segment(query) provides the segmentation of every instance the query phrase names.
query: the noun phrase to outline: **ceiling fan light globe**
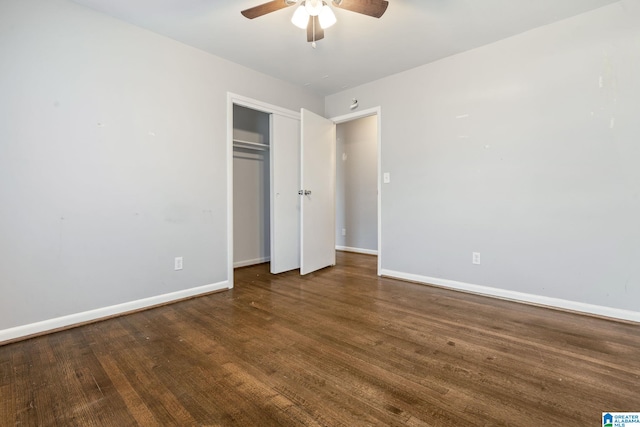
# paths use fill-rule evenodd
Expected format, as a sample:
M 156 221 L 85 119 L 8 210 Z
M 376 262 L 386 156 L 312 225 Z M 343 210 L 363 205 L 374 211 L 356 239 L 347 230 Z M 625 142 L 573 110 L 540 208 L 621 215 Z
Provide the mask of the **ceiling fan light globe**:
M 320 13 L 319 18 L 319 22 L 322 29 L 326 29 L 330 27 L 336 23 L 337 19 L 335 15 L 331 9 L 328 5 L 324 4 Z
M 302 29 L 306 29 L 309 21 L 309 14 L 306 9 L 304 3 L 302 5 L 298 6 L 293 15 L 291 21 L 295 26 Z
M 321 12 L 325 3 L 321 0 L 306 0 L 305 3 L 305 7 L 307 11 L 307 13 L 311 16 L 318 16 Z

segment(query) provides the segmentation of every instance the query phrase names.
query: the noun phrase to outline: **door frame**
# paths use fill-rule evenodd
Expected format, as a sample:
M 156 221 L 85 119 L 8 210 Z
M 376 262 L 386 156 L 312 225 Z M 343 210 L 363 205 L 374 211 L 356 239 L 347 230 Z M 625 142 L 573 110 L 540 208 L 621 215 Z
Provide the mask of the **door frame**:
M 375 115 L 377 116 L 377 245 L 378 243 L 377 254 L 378 259 L 377 266 L 377 275 L 381 277 L 382 269 L 382 202 L 381 204 L 382 194 L 381 165 L 382 157 L 382 117 L 381 106 L 375 107 L 331 118 L 328 119 L 333 121 L 336 125 Z
M 269 114 L 276 114 L 289 117 L 300 120 L 300 113 L 295 111 L 284 108 L 230 92 L 227 92 L 227 139 L 226 143 L 227 147 L 226 153 L 227 157 L 227 269 L 228 285 L 229 289 L 234 288 L 234 250 L 233 193 L 233 132 L 233 106 L 238 105 Z M 270 145 L 273 140 L 272 130 L 273 131 L 272 119 L 270 116 Z M 271 148 L 269 154 L 270 167 L 272 163 Z M 270 233 L 272 233 L 271 226 L 270 224 Z

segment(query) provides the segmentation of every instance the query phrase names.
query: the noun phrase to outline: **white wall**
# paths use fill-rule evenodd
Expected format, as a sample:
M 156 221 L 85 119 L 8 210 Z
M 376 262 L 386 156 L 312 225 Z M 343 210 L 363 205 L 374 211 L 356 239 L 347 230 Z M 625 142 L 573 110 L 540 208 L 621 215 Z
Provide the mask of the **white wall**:
M 336 132 L 337 137 L 336 168 L 336 247 L 355 249 L 367 251 L 377 251 L 378 247 L 377 238 L 378 229 L 377 224 L 377 143 L 378 139 L 377 130 L 377 116 L 370 116 L 338 124 Z M 341 235 L 344 228 L 346 235 Z
M 624 1 L 421 67 L 327 97 L 325 113 L 329 118 L 347 113 L 351 98 L 358 98 L 361 108 L 382 107 L 382 172 L 391 172 L 391 183 L 382 186 L 382 267 L 385 273 L 499 295 L 640 320 L 640 119 L 640 16 Z M 481 252 L 481 266 L 471 264 L 471 253 Z
M 0 340 L 83 319 L 79 316 L 29 329 L 26 325 L 207 285 L 225 285 L 227 280 L 226 180 L 227 90 L 289 109 L 307 108 L 321 113 L 324 100 L 304 90 L 90 10 L 65 0 L 2 0 L 0 10 Z M 175 273 L 172 267 L 175 256 L 184 256 L 184 270 Z

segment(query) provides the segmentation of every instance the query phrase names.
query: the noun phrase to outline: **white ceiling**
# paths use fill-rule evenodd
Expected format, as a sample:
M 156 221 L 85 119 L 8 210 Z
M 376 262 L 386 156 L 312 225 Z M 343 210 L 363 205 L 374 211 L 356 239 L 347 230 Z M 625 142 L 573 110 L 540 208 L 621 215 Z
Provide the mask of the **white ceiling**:
M 76 2 L 269 75 L 300 85 L 305 85 L 319 94 L 327 95 L 486 44 L 612 3 L 618 0 L 390 0 L 384 17 L 377 19 L 333 7 L 338 23 L 325 31 L 325 39 L 318 42 L 315 50 L 306 41 L 306 32 L 289 23 L 295 7 L 287 8 L 253 20 L 242 17 L 240 11 L 262 3 L 267 0 L 73 0 Z

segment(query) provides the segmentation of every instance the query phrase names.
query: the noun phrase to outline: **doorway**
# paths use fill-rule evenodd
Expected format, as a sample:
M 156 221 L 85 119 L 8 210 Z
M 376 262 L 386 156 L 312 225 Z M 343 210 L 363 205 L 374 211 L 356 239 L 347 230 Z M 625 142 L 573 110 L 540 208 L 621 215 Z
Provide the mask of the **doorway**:
M 337 134 L 341 141 L 336 141 L 338 150 L 336 164 L 337 176 L 338 187 L 336 193 L 336 249 L 373 255 L 377 255 L 377 274 L 381 276 L 382 264 L 382 217 L 381 198 L 382 192 L 381 145 L 382 140 L 381 123 L 381 106 L 331 118 L 337 126 Z
M 297 241 L 297 222 L 296 209 L 299 171 L 297 167 L 299 160 L 298 148 L 300 113 L 282 108 L 228 92 L 227 98 L 227 271 L 230 289 L 234 286 L 234 268 L 264 262 L 270 262 L 272 274 L 297 268 L 299 263 L 298 245 L 290 243 Z M 281 209 L 284 204 L 289 209 Z M 290 210 L 295 213 L 291 218 Z
M 370 116 L 377 116 L 377 189 L 377 215 L 378 275 L 381 271 L 380 204 L 380 107 L 349 114 L 331 119 L 326 119 L 303 109 L 300 113 L 268 104 L 228 92 L 227 153 L 227 221 L 228 275 L 230 287 L 233 287 L 234 267 L 234 122 L 234 109 L 239 106 L 265 113 L 269 116 L 269 129 L 267 143 L 269 153 L 271 182 L 268 189 L 264 188 L 264 193 L 271 195 L 269 209 L 271 222 L 269 255 L 272 273 L 300 268 L 303 275 L 303 254 L 312 252 L 304 244 L 302 218 L 307 218 L 303 205 L 314 202 L 320 192 L 299 190 L 307 184 L 306 173 L 311 170 L 329 171 L 329 167 L 335 171 L 335 128 L 338 124 Z M 309 153 L 303 147 L 318 144 L 315 135 L 325 132 L 308 131 L 315 120 L 328 122 L 333 128 L 333 146 L 334 160 L 324 168 L 318 166 L 318 156 L 312 156 L 313 160 L 300 161 Z M 288 261 L 284 269 L 274 271 L 275 259 Z M 289 213 L 293 212 L 296 218 L 287 218 L 280 213 L 279 206 Z M 333 223 L 324 233 L 333 237 L 336 230 Z M 331 247 L 335 264 L 335 240 L 331 238 Z M 332 224 L 335 218 L 335 207 L 332 207 L 330 215 Z M 248 141 L 254 144 L 261 144 L 256 141 Z M 313 143 L 308 138 L 313 135 Z
M 270 117 L 267 113 L 238 105 L 233 105 L 233 175 L 234 249 L 233 258 L 234 268 L 269 262 L 270 258 L 270 150 Z
M 356 119 L 337 125 L 336 153 L 336 250 L 376 255 L 378 250 L 377 209 L 377 116 L 369 116 Z

